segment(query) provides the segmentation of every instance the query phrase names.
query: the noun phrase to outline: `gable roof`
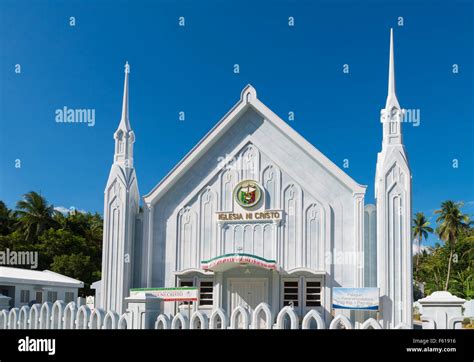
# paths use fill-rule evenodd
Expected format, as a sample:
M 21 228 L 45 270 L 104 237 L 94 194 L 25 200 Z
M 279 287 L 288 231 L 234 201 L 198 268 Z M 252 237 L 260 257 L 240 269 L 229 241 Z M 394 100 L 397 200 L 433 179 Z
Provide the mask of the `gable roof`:
M 298 133 L 266 106 L 257 98 L 256 90 L 249 84 L 242 90 L 240 99 L 228 112 L 185 156 L 148 194 L 143 196 L 145 203 L 149 205 L 158 201 L 162 195 L 167 192 L 192 165 L 235 123 L 246 110 L 250 107 L 279 129 L 290 139 L 304 151 L 324 167 L 354 193 L 364 193 L 367 186 L 359 184 L 355 181 Z
M 6 267 L 0 266 L 0 282 L 11 283 L 20 283 L 45 285 L 70 287 L 81 288 L 85 285 L 83 282 L 66 276 L 64 275 L 47 270 L 41 271 L 36 270 Z

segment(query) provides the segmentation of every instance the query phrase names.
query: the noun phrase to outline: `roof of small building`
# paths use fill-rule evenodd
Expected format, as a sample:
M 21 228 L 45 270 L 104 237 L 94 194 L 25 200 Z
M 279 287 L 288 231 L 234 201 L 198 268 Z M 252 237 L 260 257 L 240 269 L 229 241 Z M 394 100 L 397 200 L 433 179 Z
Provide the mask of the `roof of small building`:
M 82 281 L 71 278 L 64 275 L 47 270 L 41 271 L 36 270 L 6 267 L 0 266 L 0 283 L 7 283 L 11 284 L 16 283 L 55 286 L 82 288 L 85 285 Z

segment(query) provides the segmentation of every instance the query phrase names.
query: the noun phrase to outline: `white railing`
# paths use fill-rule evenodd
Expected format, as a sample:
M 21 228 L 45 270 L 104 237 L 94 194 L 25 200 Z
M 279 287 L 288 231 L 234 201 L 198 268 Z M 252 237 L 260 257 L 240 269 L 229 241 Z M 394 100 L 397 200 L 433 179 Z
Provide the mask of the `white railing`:
M 107 312 L 99 308 L 92 310 L 88 307 L 83 305 L 78 308 L 75 302 L 71 302 L 66 305 L 62 300 L 58 300 L 54 304 L 47 302 L 30 306 L 24 306 L 20 308 L 5 309 L 0 311 L 0 329 L 127 329 L 128 321 L 127 312 L 121 316 L 112 311 Z
M 301 320 L 292 307 L 288 306 L 283 308 L 274 316 L 269 305 L 261 302 L 251 313 L 246 307 L 240 306 L 236 307 L 229 316 L 222 308 L 217 308 L 207 315 L 197 310 L 189 317 L 181 312 L 174 315 L 156 314 L 152 318 L 154 329 L 356 329 L 382 329 L 382 324 L 371 317 L 365 321 L 354 326 L 350 319 L 341 314 L 333 318 L 328 326 L 319 312 L 311 309 Z M 53 304 L 48 302 L 41 304 L 36 304 L 30 307 L 15 308 L 0 311 L 0 329 L 131 329 L 133 313 L 127 312 L 121 315 L 113 311 L 106 311 L 100 308 L 92 310 L 87 305 L 77 306 L 74 301 L 67 304 L 59 300 Z M 405 329 L 409 326 L 399 325 L 397 329 Z M 453 319 L 450 324 L 454 325 L 460 321 Z M 433 322 L 426 319 L 425 322 Z M 431 328 L 437 328 L 430 324 Z
M 194 312 L 188 321 L 187 315 L 180 313 L 170 317 L 164 314 L 159 314 L 154 325 L 155 329 L 325 329 L 327 328 L 323 318 L 319 312 L 315 310 L 311 310 L 300 320 L 297 314 L 291 306 L 283 307 L 275 317 L 272 312 L 269 305 L 265 303 L 261 303 L 250 313 L 248 309 L 242 306 L 236 307 L 232 312 L 229 318 L 223 309 L 219 308 L 213 310 L 210 314 L 209 319 L 206 315 L 199 311 Z M 331 322 L 328 329 L 354 329 L 352 322 L 345 315 L 337 315 Z M 382 329 L 382 325 L 373 318 L 369 318 L 363 323 L 359 325 L 358 329 Z M 400 329 L 406 327 L 401 325 Z

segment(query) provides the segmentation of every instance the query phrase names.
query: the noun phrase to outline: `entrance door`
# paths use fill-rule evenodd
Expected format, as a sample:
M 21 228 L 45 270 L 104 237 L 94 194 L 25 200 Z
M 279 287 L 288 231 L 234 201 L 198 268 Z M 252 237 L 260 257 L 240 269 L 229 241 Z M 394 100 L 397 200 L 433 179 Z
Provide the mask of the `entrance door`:
M 248 306 L 251 314 L 256 307 L 256 306 L 262 302 L 268 303 L 267 279 L 229 279 L 230 287 L 230 305 L 229 316 L 235 308 L 240 305 L 245 307 Z

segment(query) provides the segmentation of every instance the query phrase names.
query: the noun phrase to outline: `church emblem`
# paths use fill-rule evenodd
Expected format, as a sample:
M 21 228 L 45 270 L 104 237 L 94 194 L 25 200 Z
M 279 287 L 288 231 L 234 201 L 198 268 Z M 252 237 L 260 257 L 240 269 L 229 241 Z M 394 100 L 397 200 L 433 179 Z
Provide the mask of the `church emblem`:
M 237 203 L 241 206 L 247 208 L 251 207 L 255 205 L 260 201 L 261 195 L 261 189 L 255 181 L 251 180 L 244 180 L 237 185 L 234 192 L 234 196 Z

